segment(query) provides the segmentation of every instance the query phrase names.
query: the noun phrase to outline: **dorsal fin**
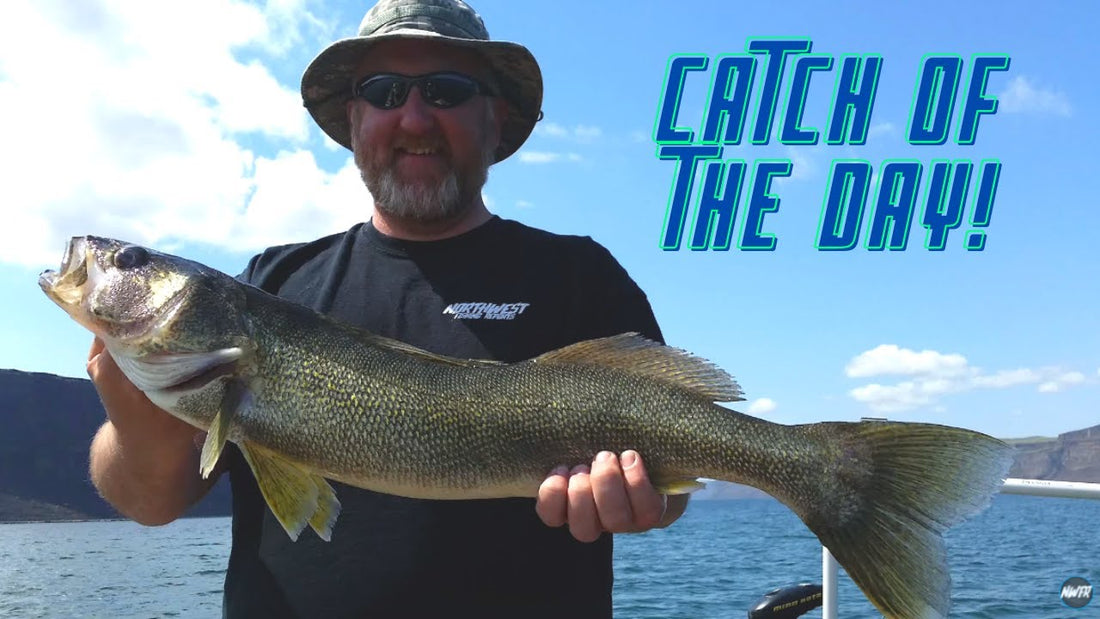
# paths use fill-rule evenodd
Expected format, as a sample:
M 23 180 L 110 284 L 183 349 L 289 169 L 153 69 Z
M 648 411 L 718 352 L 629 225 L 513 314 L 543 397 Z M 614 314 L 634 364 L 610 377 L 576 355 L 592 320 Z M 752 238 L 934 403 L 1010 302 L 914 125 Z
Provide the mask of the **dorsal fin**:
M 431 362 L 464 367 L 482 367 L 503 365 L 502 362 L 483 359 L 462 359 L 433 353 L 403 342 L 368 333 L 360 335 L 369 342 L 377 346 L 390 349 Z
M 711 362 L 679 349 L 666 346 L 648 339 L 636 333 L 626 333 L 614 336 L 584 341 L 541 355 L 533 360 L 537 363 L 550 363 L 592 365 L 615 368 L 652 379 L 684 389 L 715 402 L 731 402 L 743 400 L 741 389 L 731 376 Z
M 367 343 L 378 347 L 392 350 L 430 362 L 463 367 L 483 367 L 504 365 L 499 361 L 484 359 L 462 359 L 433 353 L 403 342 L 375 334 L 356 328 L 351 328 L 354 335 Z
M 252 286 L 246 286 L 246 292 L 260 297 L 257 301 L 267 304 L 279 304 L 284 311 L 298 314 L 305 321 L 320 321 L 366 344 L 399 352 L 428 362 L 465 367 L 486 367 L 503 365 L 501 362 L 484 359 L 464 359 L 433 353 L 403 342 L 375 334 L 359 327 L 340 321 L 302 305 L 296 304 L 270 294 L 266 290 Z

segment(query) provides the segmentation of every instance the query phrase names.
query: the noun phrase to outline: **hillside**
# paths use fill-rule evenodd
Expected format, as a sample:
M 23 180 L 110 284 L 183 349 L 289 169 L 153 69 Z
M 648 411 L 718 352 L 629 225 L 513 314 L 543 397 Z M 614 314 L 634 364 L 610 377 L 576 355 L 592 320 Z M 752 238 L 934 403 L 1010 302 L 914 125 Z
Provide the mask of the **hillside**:
M 100 498 L 88 479 L 87 462 L 90 442 L 105 416 L 94 388 L 88 380 L 0 369 L 0 521 L 58 520 L 116 518 L 120 515 Z M 221 480 L 208 497 L 190 511 L 189 516 L 229 514 L 230 502 L 227 480 Z
M 1100 425 L 1076 431 L 1065 433 L 1053 439 L 1039 437 L 1012 441 L 1017 450 L 1015 461 L 1009 475 L 1013 477 L 1037 479 L 1056 479 L 1066 481 L 1089 482 L 1100 482 Z
M 89 380 L 0 369 L 0 521 L 59 520 L 114 518 L 119 516 L 95 491 L 87 478 L 88 445 L 105 416 Z M 1100 425 L 1051 438 L 1035 437 L 1013 441 L 1018 450 L 1010 477 L 1100 482 Z M 755 489 L 722 482 L 710 482 L 705 489 L 696 494 L 696 500 L 717 500 L 755 498 L 767 496 Z M 229 515 L 231 506 L 227 480 L 222 479 L 209 496 L 188 513 L 193 516 Z

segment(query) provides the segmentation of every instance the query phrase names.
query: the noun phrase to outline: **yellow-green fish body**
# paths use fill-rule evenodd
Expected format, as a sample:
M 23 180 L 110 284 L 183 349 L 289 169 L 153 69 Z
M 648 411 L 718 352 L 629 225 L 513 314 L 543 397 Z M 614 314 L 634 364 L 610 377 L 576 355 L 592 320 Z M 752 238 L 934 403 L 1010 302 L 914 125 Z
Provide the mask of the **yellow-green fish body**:
M 985 435 L 946 426 L 878 422 L 781 425 L 740 414 L 715 403 L 741 400 L 738 384 L 719 368 L 687 353 L 628 334 L 584 342 L 515 364 L 446 358 L 350 327 L 190 261 L 108 239 L 81 237 L 71 240 L 61 273 L 44 272 L 39 285 L 72 317 L 101 337 L 127 376 L 159 406 L 208 433 L 200 464 L 204 476 L 212 471 L 227 439 L 240 447 L 270 508 L 294 540 L 307 524 L 328 540 L 339 513 L 339 502 L 326 478 L 385 493 L 429 499 L 459 499 L 534 496 L 549 471 L 557 465 L 588 462 L 600 451 L 638 450 L 657 489 L 669 494 L 698 488 L 698 477 L 753 484 L 781 500 L 803 519 L 879 609 L 891 617 L 946 616 L 950 587 L 941 532 L 986 505 L 1009 465 L 1008 446 Z

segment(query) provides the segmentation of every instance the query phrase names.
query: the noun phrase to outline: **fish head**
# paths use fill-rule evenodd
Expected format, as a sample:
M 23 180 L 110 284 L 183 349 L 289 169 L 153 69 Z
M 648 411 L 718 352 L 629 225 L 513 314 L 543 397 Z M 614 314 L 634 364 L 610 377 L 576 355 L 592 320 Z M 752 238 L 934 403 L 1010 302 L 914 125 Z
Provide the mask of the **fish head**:
M 47 270 L 40 275 L 39 284 L 45 294 L 77 322 L 104 340 L 112 355 L 136 358 L 177 353 L 207 352 L 237 345 L 245 335 L 244 312 L 245 299 L 239 285 L 229 276 L 195 262 L 123 241 L 93 236 L 80 236 L 69 240 L 59 271 Z

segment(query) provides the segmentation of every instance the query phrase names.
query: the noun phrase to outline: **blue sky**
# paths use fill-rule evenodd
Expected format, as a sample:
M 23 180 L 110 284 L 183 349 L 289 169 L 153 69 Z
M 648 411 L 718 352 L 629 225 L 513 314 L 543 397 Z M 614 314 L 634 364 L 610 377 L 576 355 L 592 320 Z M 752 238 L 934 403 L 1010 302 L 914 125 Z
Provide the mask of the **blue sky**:
M 708 357 L 738 377 L 749 399 L 739 408 L 785 424 L 875 416 L 953 424 L 1008 437 L 1054 434 L 1100 423 L 1100 321 L 1097 317 L 1100 211 L 1095 193 L 1098 83 L 1091 77 L 1100 49 L 1094 28 L 1100 9 L 1092 2 L 1000 2 L 996 14 L 965 3 L 930 2 L 884 7 L 882 3 L 554 2 L 476 1 L 493 37 L 523 42 L 539 59 L 545 79 L 544 119 L 520 153 L 492 169 L 484 194 L 493 212 L 553 231 L 589 235 L 609 247 L 647 292 L 669 343 Z M 314 128 L 296 95 L 301 71 L 328 40 L 353 33 L 367 5 L 296 0 L 249 3 L 230 0 L 198 0 L 166 17 L 144 2 L 38 2 L 11 0 L 0 23 L 0 135 L 5 135 L 5 181 L 0 186 L 6 242 L 0 246 L 0 367 L 81 376 L 90 336 L 49 302 L 36 286 L 38 272 L 58 265 L 66 237 L 92 233 L 146 243 L 236 274 L 261 247 L 337 232 L 369 216 L 371 205 L 347 154 Z M 774 252 L 662 250 L 658 247 L 676 164 L 658 159 L 652 136 L 670 55 L 745 53 L 747 39 L 811 38 L 815 54 L 879 54 L 883 65 L 866 145 L 796 146 L 776 144 L 726 146 L 726 159 L 789 159 L 794 173 L 773 186 L 781 205 L 762 225 L 778 242 Z M 818 252 L 815 239 L 832 160 L 865 159 L 878 171 L 885 159 L 917 159 L 927 168 L 933 160 L 997 158 L 1003 165 L 985 252 L 964 251 L 962 228 L 950 235 L 945 252 L 925 251 L 922 230 L 914 229 L 905 252 Z M 966 83 L 973 54 L 1010 55 L 1011 69 L 991 74 L 987 91 L 1000 99 L 998 114 L 982 116 L 975 146 L 908 146 L 904 137 L 921 59 L 928 54 L 962 56 Z M 816 72 L 806 95 L 803 125 L 825 129 L 836 73 Z M 699 130 L 711 71 L 690 74 L 677 124 Z

